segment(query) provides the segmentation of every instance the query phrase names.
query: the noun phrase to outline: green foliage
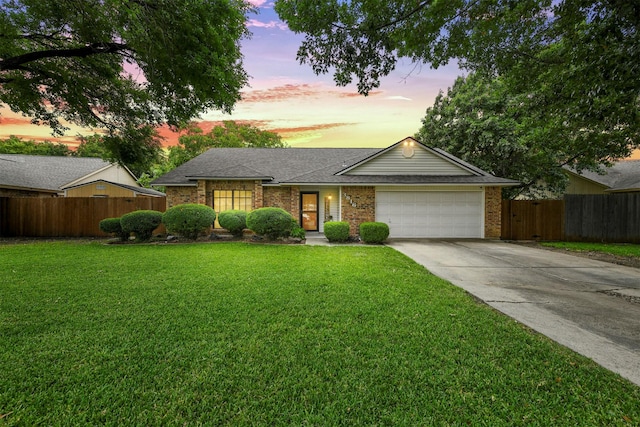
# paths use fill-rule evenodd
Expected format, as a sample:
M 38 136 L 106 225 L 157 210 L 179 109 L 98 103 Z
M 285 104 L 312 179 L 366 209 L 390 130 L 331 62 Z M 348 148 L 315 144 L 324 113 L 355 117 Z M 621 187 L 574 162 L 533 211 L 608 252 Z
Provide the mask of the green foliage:
M 161 161 L 162 150 L 159 138 L 156 130 L 149 126 L 143 126 L 134 129 L 132 128 L 122 133 L 107 135 L 102 138 L 102 142 L 106 155 L 104 159 L 111 162 L 120 164 L 127 167 L 137 176 L 151 169 L 156 164 Z
M 365 222 L 360 224 L 359 228 L 360 236 L 363 242 L 373 244 L 379 244 L 384 242 L 388 238 L 389 234 L 389 228 L 387 224 L 380 222 Z
M 309 63 L 317 74 L 333 72 L 337 85 L 346 85 L 356 79 L 359 92 L 365 94 L 380 84 L 380 78 L 390 73 L 399 58 L 404 57 L 436 67 L 455 61 L 465 70 L 484 75 L 490 80 L 499 76 L 514 103 L 508 117 L 516 118 L 518 141 L 535 156 L 546 157 L 550 151 L 563 163 L 578 168 L 589 168 L 598 163 L 627 156 L 640 142 L 640 25 L 640 11 L 637 2 L 587 0 L 453 1 L 355 0 L 347 2 L 332 0 L 277 0 L 276 11 L 294 32 L 306 34 L 298 52 L 298 60 Z M 504 131 L 511 125 L 499 124 Z M 565 154 L 565 144 L 571 148 Z
M 79 157 L 92 157 L 106 159 L 110 157 L 107 149 L 103 142 L 103 136 L 96 134 L 88 136 L 80 136 L 80 143 L 75 151 L 75 155 Z
M 198 204 L 180 204 L 170 208 L 162 215 L 162 220 L 168 232 L 178 234 L 189 239 L 196 240 L 199 235 L 209 229 L 214 223 L 216 216 L 215 211 L 209 206 Z
M 304 240 L 306 237 L 306 230 L 300 226 L 296 220 L 292 217 L 292 228 L 290 233 L 290 237 L 299 239 Z
M 72 154 L 72 152 L 66 145 L 59 143 L 53 143 L 49 141 L 39 142 L 31 140 L 26 141 L 14 136 L 9 136 L 11 137 L 5 140 L 0 140 L 0 154 L 23 154 L 32 155 L 55 156 L 68 156 Z
M 597 252 L 619 256 L 625 257 L 636 258 L 640 259 L 640 245 L 636 244 L 599 243 L 581 242 L 544 242 L 540 245 L 572 251 L 589 253 L 590 252 Z
M 248 147 L 267 148 L 283 148 L 287 146 L 281 139 L 277 133 L 262 130 L 249 124 L 239 124 L 233 121 L 224 121 L 223 125 L 214 127 L 209 133 L 205 134 L 200 128 L 193 124 L 188 127 L 187 133 L 179 138 L 179 144 L 169 148 L 168 161 L 174 168 L 196 157 L 211 148 L 244 148 Z
M 324 234 L 327 239 L 331 242 L 346 242 L 349 238 L 350 227 L 348 222 L 344 221 L 331 221 L 324 223 Z
M 247 217 L 248 213 L 245 211 L 239 210 L 228 210 L 219 213 L 218 217 L 218 221 L 221 227 L 229 231 L 234 236 L 238 237 L 243 235 L 243 230 L 247 228 Z
M 145 242 L 150 240 L 153 232 L 162 222 L 162 212 L 151 210 L 140 210 L 124 214 L 120 219 L 121 225 L 123 233 L 135 233 L 136 241 Z
M 129 237 L 129 233 L 123 231 L 120 218 L 105 218 L 99 222 L 99 229 L 105 233 L 111 234 L 117 237 L 122 241 L 127 241 Z
M 247 227 L 257 234 L 273 240 L 279 238 L 284 238 L 289 236 L 293 227 L 293 223 L 292 216 L 284 209 L 272 207 L 266 207 L 251 211 L 247 216 Z
M 154 127 L 165 124 L 177 126 L 187 122 L 207 110 L 217 109 L 229 112 L 240 97 L 240 90 L 248 80 L 242 65 L 240 40 L 248 34 L 245 24 L 246 14 L 252 7 L 248 2 L 238 1 L 184 0 L 156 1 L 110 0 L 83 2 L 72 0 L 12 0 L 2 2 L 0 13 L 0 102 L 15 111 L 22 112 L 38 123 L 50 126 L 57 135 L 66 130 L 62 120 L 91 128 L 104 128 L 109 135 L 123 138 L 122 143 L 128 143 L 126 134 L 146 126 Z

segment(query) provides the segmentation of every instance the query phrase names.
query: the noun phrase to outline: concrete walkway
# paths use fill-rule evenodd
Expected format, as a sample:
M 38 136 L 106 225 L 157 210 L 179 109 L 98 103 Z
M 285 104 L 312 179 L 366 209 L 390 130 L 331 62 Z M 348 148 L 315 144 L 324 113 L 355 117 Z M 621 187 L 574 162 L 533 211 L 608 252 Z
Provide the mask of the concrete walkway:
M 496 309 L 565 346 L 589 358 L 640 386 L 640 270 L 566 254 L 497 241 L 477 240 L 392 240 L 387 245 L 410 257 L 436 275 L 464 289 Z

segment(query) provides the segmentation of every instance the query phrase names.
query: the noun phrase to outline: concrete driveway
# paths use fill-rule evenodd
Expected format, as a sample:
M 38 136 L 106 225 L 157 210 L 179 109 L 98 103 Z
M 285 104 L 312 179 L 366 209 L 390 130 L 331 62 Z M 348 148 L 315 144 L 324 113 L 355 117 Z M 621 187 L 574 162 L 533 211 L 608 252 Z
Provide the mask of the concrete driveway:
M 436 275 L 464 289 L 496 309 L 565 346 L 593 360 L 603 366 L 640 385 L 640 269 L 631 268 L 571 255 L 497 241 L 475 240 L 391 240 L 387 245 L 410 257 Z

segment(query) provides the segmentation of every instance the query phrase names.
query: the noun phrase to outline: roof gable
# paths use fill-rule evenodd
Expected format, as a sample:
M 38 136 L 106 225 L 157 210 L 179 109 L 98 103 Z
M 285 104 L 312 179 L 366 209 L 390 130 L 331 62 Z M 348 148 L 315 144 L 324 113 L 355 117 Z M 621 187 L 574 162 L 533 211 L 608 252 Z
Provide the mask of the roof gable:
M 586 180 L 590 182 L 596 183 L 604 187 L 606 192 L 623 192 L 640 191 L 640 160 L 623 160 L 613 164 L 611 167 L 604 168 L 601 173 L 589 171 L 583 171 L 578 175 L 575 170 L 569 169 L 567 170 L 578 178 Z
M 262 181 L 263 185 L 273 186 L 282 185 L 408 185 L 489 185 L 508 186 L 519 185 L 517 181 L 495 177 L 441 150 L 425 146 L 412 138 L 407 138 L 386 149 L 372 148 L 213 148 L 153 181 L 152 186 L 197 186 L 198 180 L 243 180 Z M 404 142 L 412 143 L 413 155 L 402 156 Z M 400 162 L 400 168 L 395 169 L 388 163 L 392 160 Z
M 141 194 L 157 197 L 162 197 L 166 196 L 165 193 L 152 189 L 143 187 L 139 185 L 135 186 L 127 184 L 115 182 L 110 181 L 102 179 L 98 179 L 98 180 L 86 182 L 65 187 L 64 190 L 70 190 L 82 187 L 94 185 L 100 183 L 102 183 L 130 190 L 136 193 Z
M 87 177 L 92 176 L 101 171 L 118 166 L 109 163 L 99 158 L 86 158 L 58 156 L 17 155 L 13 154 L 0 154 L 0 186 L 6 187 L 57 192 L 66 186 L 75 184 Z
M 416 140 L 409 137 L 342 171 L 338 175 L 353 175 L 404 176 L 408 175 L 417 176 L 482 176 L 487 174 L 463 161 L 443 151 L 427 147 Z

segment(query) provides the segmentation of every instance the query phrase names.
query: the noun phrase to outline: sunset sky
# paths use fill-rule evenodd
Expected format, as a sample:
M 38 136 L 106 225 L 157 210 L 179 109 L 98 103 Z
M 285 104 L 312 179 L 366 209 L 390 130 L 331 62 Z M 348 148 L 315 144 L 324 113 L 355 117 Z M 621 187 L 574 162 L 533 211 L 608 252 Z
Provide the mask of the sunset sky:
M 260 13 L 249 16 L 248 26 L 253 35 L 251 39 L 242 41 L 245 69 L 250 76 L 249 85 L 243 91 L 243 100 L 239 102 L 231 115 L 213 111 L 203 114 L 201 126 L 206 130 L 223 120 L 250 122 L 261 129 L 275 131 L 291 146 L 304 147 L 386 147 L 418 131 L 427 107 L 432 105 L 439 90 L 446 91 L 460 73 L 454 65 L 434 71 L 427 66 L 420 67 L 408 61 L 400 62 L 396 70 L 382 82 L 382 86 L 367 97 L 359 95 L 354 85 L 347 87 L 336 87 L 330 75 L 316 76 L 308 65 L 300 65 L 296 59 L 296 53 L 302 37 L 291 32 L 275 13 L 272 1 L 252 0 Z M 62 138 L 53 138 L 48 127 L 30 125 L 28 119 L 2 108 L 0 112 L 0 139 L 14 135 L 25 139 L 61 141 L 75 146 L 78 133 L 93 134 L 91 130 L 74 127 Z M 165 131 L 166 145 L 173 145 L 177 137 Z
M 395 71 L 382 80 L 381 86 L 367 97 L 359 95 L 354 84 L 347 87 L 336 87 L 330 75 L 316 76 L 308 65 L 300 65 L 296 59 L 297 49 L 303 37 L 292 33 L 274 12 L 272 0 L 250 0 L 258 9 L 258 13 L 248 16 L 248 26 L 253 35 L 250 39 L 242 41 L 245 69 L 250 76 L 249 85 L 242 92 L 243 100 L 236 105 L 234 112 L 230 115 L 211 110 L 201 116 L 200 126 L 206 131 L 223 120 L 233 120 L 250 123 L 264 130 L 276 131 L 292 147 L 386 147 L 418 131 L 427 108 L 432 106 L 439 91 L 446 91 L 463 72 L 454 64 L 434 70 L 427 66 L 400 59 Z M 0 140 L 15 135 L 25 139 L 61 141 L 73 146 L 77 144 L 77 134 L 93 134 L 93 131 L 72 126 L 64 138 L 53 138 L 48 127 L 29 125 L 29 119 L 0 108 Z M 163 129 L 164 145 L 175 145 L 178 136 Z M 640 158 L 638 150 L 633 157 Z

